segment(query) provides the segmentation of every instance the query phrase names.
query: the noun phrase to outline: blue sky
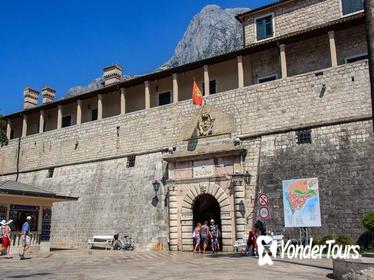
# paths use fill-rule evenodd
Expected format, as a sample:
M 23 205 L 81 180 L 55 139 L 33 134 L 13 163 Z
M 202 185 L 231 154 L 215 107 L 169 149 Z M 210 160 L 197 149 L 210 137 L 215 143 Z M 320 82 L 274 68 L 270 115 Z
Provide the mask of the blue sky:
M 223 8 L 242 7 L 254 8 L 272 2 L 268 0 L 225 0 L 204 1 L 200 0 L 160 1 L 121 1 L 117 0 L 107 1 L 40 0 L 34 1 L 20 0 L 16 1 L 3 1 L 0 11 L 0 114 L 6 114 L 21 110 L 23 105 L 23 88 L 27 86 L 40 89 L 45 85 L 53 87 L 57 90 L 57 97 L 61 97 L 69 88 L 79 85 L 85 85 L 94 79 L 102 75 L 102 68 L 114 63 L 122 64 L 126 74 L 142 74 L 153 70 L 170 58 L 178 42 L 182 37 L 192 17 L 208 4 L 217 4 Z

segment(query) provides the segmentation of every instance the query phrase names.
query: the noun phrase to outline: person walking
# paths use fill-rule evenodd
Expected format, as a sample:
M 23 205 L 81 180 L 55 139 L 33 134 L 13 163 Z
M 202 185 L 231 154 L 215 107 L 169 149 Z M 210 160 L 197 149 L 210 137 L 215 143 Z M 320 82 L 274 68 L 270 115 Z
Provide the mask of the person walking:
M 3 240 L 4 230 L 6 222 L 7 221 L 4 220 L 0 221 L 0 256 L 2 255 L 5 248 L 3 246 Z
M 4 220 L 1 222 L 2 226 L 2 238 L 1 236 L 3 249 L 4 250 L 6 251 L 6 255 L 9 259 L 11 256 L 10 252 L 11 246 L 11 237 L 10 235 L 11 229 L 9 225 L 10 221 L 8 223 Z
M 208 223 L 206 220 L 203 225 L 201 227 L 201 243 L 203 247 L 203 253 L 205 254 L 208 244 L 209 228 Z
M 25 253 L 29 250 L 30 246 L 30 226 L 31 216 L 27 216 L 26 220 L 22 227 L 21 236 L 22 252 L 21 250 L 20 258 L 21 260 L 25 259 Z
M 200 230 L 201 232 L 201 223 L 197 223 L 197 224 L 194 230 L 193 235 L 194 242 L 195 246 L 194 247 L 194 251 L 192 252 L 196 253 L 196 252 L 200 253 L 201 249 L 200 245 L 201 241 Z
M 211 240 L 211 245 L 213 253 L 217 253 L 218 252 L 220 248 L 219 247 L 219 240 L 218 240 L 220 232 L 219 231 L 218 227 L 213 219 L 211 219 L 210 224 L 210 230 L 209 232 Z
M 254 230 L 250 230 L 248 234 L 247 245 L 246 253 L 244 254 L 251 256 L 256 256 L 257 252 L 257 247 L 256 238 L 257 238 L 256 234 Z

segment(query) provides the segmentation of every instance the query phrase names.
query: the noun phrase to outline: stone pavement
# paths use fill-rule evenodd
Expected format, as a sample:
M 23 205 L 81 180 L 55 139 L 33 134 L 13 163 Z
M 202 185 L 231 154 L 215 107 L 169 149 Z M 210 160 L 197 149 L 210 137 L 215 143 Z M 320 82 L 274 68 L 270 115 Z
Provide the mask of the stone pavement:
M 255 258 L 242 256 L 238 254 L 230 254 L 208 255 L 177 252 L 139 252 L 92 250 L 67 250 L 63 251 L 54 251 L 47 254 L 34 253 L 30 255 L 30 259 L 21 261 L 17 256 L 12 259 L 0 258 L 0 279 L 61 279 L 68 280 L 75 279 L 79 280 L 92 279 L 197 279 L 211 280 L 226 279 L 288 279 L 327 279 L 332 278 L 332 261 L 327 259 L 302 261 L 276 261 L 273 266 L 259 267 Z

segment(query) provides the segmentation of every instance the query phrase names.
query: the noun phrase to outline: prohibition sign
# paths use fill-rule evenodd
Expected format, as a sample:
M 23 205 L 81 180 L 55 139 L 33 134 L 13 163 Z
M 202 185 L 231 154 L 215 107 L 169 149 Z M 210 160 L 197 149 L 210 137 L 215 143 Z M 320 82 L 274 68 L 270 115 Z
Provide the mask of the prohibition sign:
M 258 202 L 260 206 L 267 206 L 269 201 L 268 196 L 264 193 L 260 193 L 258 198 Z
M 269 218 L 270 212 L 268 208 L 264 206 L 265 207 L 261 207 L 259 210 L 259 215 L 261 219 L 266 220 Z

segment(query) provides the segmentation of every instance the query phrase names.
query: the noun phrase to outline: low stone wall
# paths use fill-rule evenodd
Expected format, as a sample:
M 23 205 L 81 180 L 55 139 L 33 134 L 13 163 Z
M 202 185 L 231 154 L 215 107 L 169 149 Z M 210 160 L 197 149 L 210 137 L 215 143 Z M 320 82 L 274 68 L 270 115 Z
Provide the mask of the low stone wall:
M 334 259 L 333 262 L 334 279 L 341 280 L 368 280 L 374 279 L 374 258 L 362 258 L 356 260 L 350 259 L 346 260 L 342 259 Z

